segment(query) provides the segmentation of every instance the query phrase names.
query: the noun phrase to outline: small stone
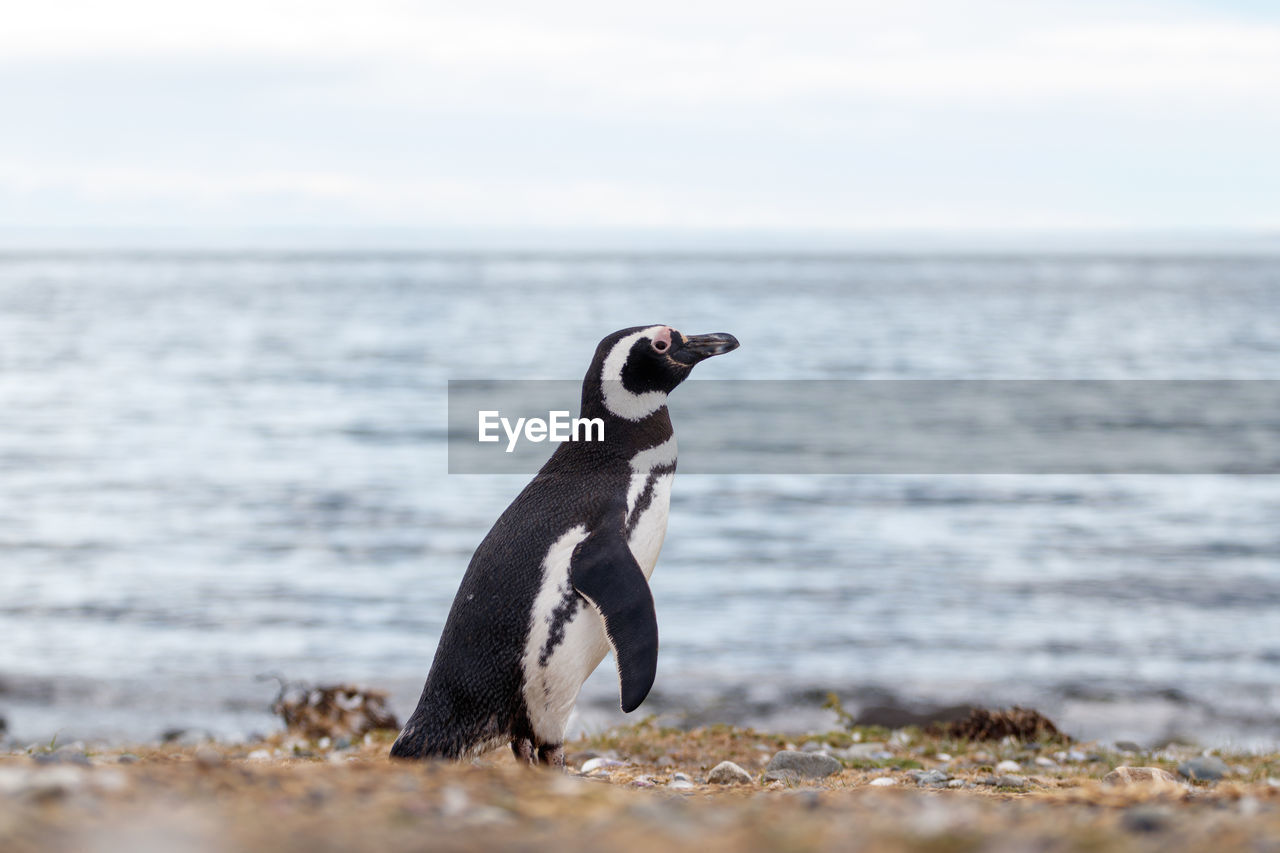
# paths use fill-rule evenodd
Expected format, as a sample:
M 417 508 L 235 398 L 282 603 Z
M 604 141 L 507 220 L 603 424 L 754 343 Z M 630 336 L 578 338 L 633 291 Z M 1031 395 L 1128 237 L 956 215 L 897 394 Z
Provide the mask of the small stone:
M 208 746 L 197 748 L 194 754 L 194 759 L 198 766 L 207 769 L 220 766 L 224 763 L 224 757 L 216 750 Z
M 774 770 L 766 770 L 762 780 L 767 784 L 772 783 L 778 787 L 785 785 L 800 783 L 801 777 L 796 771 L 788 769 L 776 769 Z
M 1171 817 L 1170 813 L 1165 809 L 1153 806 L 1139 805 L 1126 810 L 1121 821 L 1123 827 L 1128 831 L 1148 833 L 1161 831 L 1169 825 Z
M 894 786 L 897 784 L 897 780 L 891 777 L 885 776 L 872 779 L 869 786 L 880 787 L 885 787 Z
M 651 776 L 641 776 L 634 779 L 630 782 L 631 786 L 639 788 L 650 788 L 655 787 L 655 783 Z
M 961 779 L 953 779 L 947 782 L 947 788 L 960 788 L 965 787 L 967 783 Z
M 265 749 L 257 749 L 250 752 L 247 757 L 247 760 L 258 762 L 271 760 L 272 756 L 270 751 Z
M 609 773 L 613 768 L 623 766 L 624 762 L 619 761 L 607 758 L 600 757 L 591 759 L 583 763 L 581 769 L 581 773 L 586 774 L 591 774 L 597 772 Z
M 921 786 L 940 786 L 950 780 L 950 775 L 940 770 L 916 770 L 910 772 L 910 776 Z
M 1029 783 L 1027 779 L 1019 775 L 1010 774 L 1006 774 L 998 777 L 995 781 L 996 787 L 1019 788 L 1027 787 Z
M 1116 742 L 1115 747 L 1118 751 L 1125 752 L 1137 753 L 1142 751 L 1142 747 L 1134 742 L 1125 740 Z
M 1102 783 L 1108 786 L 1122 786 L 1134 784 L 1145 784 L 1160 787 L 1177 786 L 1177 778 L 1164 769 L 1156 767 L 1135 767 L 1121 766 L 1114 769 L 1103 778 Z
M 849 759 L 862 758 L 869 758 L 878 759 L 883 755 L 892 756 L 887 750 L 886 744 L 882 742 L 854 743 L 846 748 L 837 752 L 844 757 Z
M 727 785 L 738 784 L 752 784 L 754 778 L 744 768 L 730 761 L 723 761 L 712 769 L 707 778 L 709 784 Z
M 1018 762 L 1010 760 L 1002 760 L 994 768 L 996 773 L 1016 773 L 1022 769 Z
M 818 779 L 825 778 L 840 771 L 843 767 L 838 760 L 828 755 L 820 753 L 807 753 L 795 751 L 780 751 L 773 756 L 766 768 L 766 772 L 789 771 L 804 779 Z
M 124 753 L 117 757 L 116 762 L 119 764 L 123 764 L 127 765 L 136 763 L 139 759 L 137 755 L 130 753 Z
M 1053 760 L 1045 756 L 1037 756 L 1034 763 L 1038 766 L 1046 768 L 1055 768 L 1059 765 Z
M 1178 773 L 1185 778 L 1192 780 L 1217 781 L 1228 775 L 1230 770 L 1223 760 L 1215 756 L 1199 756 L 1183 763 L 1178 766 Z
M 1267 777 L 1266 781 L 1268 786 L 1275 788 L 1280 788 L 1280 778 L 1274 777 Z
M 800 748 L 801 751 L 806 752 L 822 752 L 827 750 L 826 746 L 819 742 L 811 740 L 803 744 Z
M 696 787 L 693 783 L 687 779 L 674 779 L 667 784 L 668 789 L 684 790 L 691 789 Z
M 81 766 L 91 766 L 92 763 L 82 745 L 76 745 L 66 746 L 56 750 L 54 754 L 58 761 Z
M 675 766 L 676 762 L 672 756 L 668 755 L 660 756 L 655 763 L 658 768 L 665 768 Z
M 934 756 L 937 761 L 944 762 L 950 762 L 953 757 L 949 754 L 944 752 L 940 752 Z

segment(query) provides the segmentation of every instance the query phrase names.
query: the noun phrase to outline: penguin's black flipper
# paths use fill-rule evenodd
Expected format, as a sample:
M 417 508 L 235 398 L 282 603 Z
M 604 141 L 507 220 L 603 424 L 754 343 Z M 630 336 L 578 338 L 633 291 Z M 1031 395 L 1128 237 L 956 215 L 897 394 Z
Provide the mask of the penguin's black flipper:
M 606 634 L 613 651 L 619 674 L 621 706 L 624 712 L 632 712 L 644 701 L 655 680 L 658 649 L 658 631 L 653 599 L 645 577 L 628 545 L 621 525 L 608 524 L 592 532 L 575 550 L 570 567 L 570 579 L 575 590 L 594 606 L 603 618 Z

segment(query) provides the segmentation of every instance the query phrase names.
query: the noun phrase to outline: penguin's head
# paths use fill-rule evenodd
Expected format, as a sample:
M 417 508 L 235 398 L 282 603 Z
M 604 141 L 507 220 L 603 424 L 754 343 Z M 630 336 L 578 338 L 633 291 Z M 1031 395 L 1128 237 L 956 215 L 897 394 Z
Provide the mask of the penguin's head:
M 611 414 L 633 421 L 641 420 L 664 406 L 667 394 L 683 381 L 699 361 L 737 349 L 740 343 L 732 335 L 721 333 L 687 336 L 668 326 L 656 325 L 623 329 L 604 338 L 598 346 L 584 386 L 589 387 L 598 382 L 604 406 Z

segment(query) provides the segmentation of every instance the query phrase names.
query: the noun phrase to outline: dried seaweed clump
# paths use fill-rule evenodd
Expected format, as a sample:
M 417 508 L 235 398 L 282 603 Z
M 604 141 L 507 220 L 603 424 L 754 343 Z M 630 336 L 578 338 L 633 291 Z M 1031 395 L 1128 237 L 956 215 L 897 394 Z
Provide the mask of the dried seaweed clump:
M 309 686 L 301 684 L 291 684 L 281 681 L 281 689 L 272 706 L 272 711 L 283 719 L 289 731 L 312 740 L 323 738 L 355 738 L 375 729 L 399 729 L 399 722 L 389 707 L 387 693 L 348 685 Z
M 998 740 L 1008 737 L 1016 738 L 1025 742 L 1044 740 L 1071 741 L 1068 736 L 1059 731 L 1053 722 L 1036 710 L 1014 706 L 1007 710 L 993 710 L 974 708 L 966 718 L 946 723 L 935 723 L 928 728 L 929 734 L 953 739 L 975 741 Z

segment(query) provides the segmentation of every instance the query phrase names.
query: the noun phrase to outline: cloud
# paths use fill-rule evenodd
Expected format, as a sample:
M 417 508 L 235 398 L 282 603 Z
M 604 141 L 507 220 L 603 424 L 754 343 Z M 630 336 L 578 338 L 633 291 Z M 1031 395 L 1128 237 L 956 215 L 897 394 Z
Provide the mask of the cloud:
M 951 99 L 1050 98 L 1069 95 L 1120 98 L 1253 97 L 1280 92 L 1280 27 L 1216 16 L 1152 16 L 1148 7 L 1011 3 L 995 0 L 952 3 L 797 3 L 780 16 L 780 5 L 701 4 L 693 15 L 687 3 L 654 3 L 645 17 L 610 21 L 586 4 L 539 4 L 536 17 L 522 4 L 473 5 L 467 15 L 439 6 L 387 2 L 345 3 L 228 0 L 215 4 L 180 4 L 142 0 L 111 3 L 54 1 L 15 8 L 0 31 L 0 53 L 14 59 L 150 58 L 158 62 L 214 57 L 288 61 L 345 61 L 382 71 L 361 80 L 398 93 L 437 91 L 428 80 L 454 74 L 453 84 L 485 91 L 533 80 L 557 93 L 575 91 L 600 98 L 691 104 L 834 97 Z
M 13 8 L 0 31 L 0 96 L 8 125 L 0 141 L 0 204 L 9 220 L 246 221 L 739 227 L 1040 227 L 1275 223 L 1266 196 L 1280 191 L 1273 150 L 1280 135 L 1280 25 L 1208 8 L 1116 0 L 1107 2 L 793 0 L 789 3 L 652 1 L 647 4 L 456 2 L 227 0 L 214 5 L 122 0 L 112 3 L 52 0 Z

